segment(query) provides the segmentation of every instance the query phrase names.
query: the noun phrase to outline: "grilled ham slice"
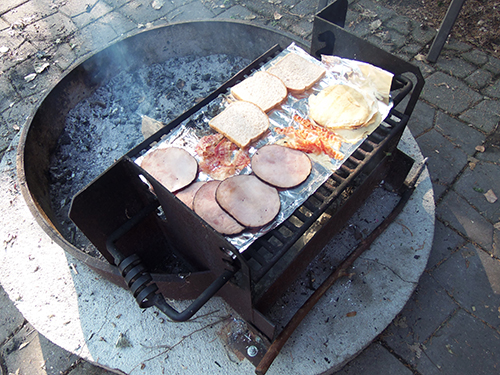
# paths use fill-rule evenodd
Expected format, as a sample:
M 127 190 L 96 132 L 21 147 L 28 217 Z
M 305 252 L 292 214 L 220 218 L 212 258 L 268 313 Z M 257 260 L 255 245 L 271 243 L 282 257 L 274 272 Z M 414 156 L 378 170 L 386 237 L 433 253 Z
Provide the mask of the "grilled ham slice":
M 173 193 L 187 186 L 196 179 L 198 171 L 198 165 L 196 159 L 184 149 L 172 147 L 155 150 L 145 156 L 141 163 L 141 167 L 144 169 L 166 188 Z
M 265 225 L 272 221 L 280 211 L 280 200 L 277 189 L 263 182 L 257 177 L 253 175 L 238 175 L 227 179 L 221 182 L 216 191 L 216 199 L 220 206 L 242 225 L 246 227 L 260 227 Z
M 241 225 L 220 207 L 216 200 L 216 190 L 222 182 L 213 180 L 206 183 L 198 190 L 194 198 L 193 205 L 195 213 L 197 214 L 218 232 L 222 234 L 230 235 L 239 233 L 245 229 L 242 225 Z
M 252 169 L 256 176 L 268 183 L 276 187 L 283 188 L 290 188 L 298 185 L 305 181 L 310 174 L 312 166 L 311 161 L 307 155 L 303 152 L 279 145 L 273 144 L 264 146 L 255 152 L 251 160 Z

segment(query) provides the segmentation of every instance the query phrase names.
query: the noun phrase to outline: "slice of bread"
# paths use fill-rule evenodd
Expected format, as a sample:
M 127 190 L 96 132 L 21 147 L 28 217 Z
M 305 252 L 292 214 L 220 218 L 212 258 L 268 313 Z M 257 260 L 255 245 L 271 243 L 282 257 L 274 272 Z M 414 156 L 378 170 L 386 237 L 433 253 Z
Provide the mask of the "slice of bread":
M 252 103 L 244 101 L 238 101 L 231 104 L 218 115 L 209 121 L 210 127 L 223 135 L 241 148 L 243 148 L 253 141 L 261 137 L 269 129 L 269 118 L 258 106 Z
M 277 62 L 274 66 L 270 67 L 267 71 L 281 79 L 289 90 L 294 93 L 299 93 L 311 88 L 317 82 L 321 79 L 326 72 L 326 69 L 310 61 L 309 61 L 295 53 L 289 53 Z
M 278 77 L 263 71 L 259 71 L 236 85 L 231 90 L 231 92 L 236 99 L 250 102 L 255 104 L 261 108 L 265 112 L 267 112 L 284 101 L 287 96 L 287 89 L 284 83 Z

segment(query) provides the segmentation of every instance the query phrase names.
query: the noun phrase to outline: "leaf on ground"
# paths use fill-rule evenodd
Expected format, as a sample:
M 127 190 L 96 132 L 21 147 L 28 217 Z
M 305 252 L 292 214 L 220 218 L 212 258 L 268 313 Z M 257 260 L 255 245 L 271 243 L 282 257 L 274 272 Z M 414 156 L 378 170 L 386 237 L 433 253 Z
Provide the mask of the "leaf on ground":
M 494 190 L 490 189 L 484 194 L 485 197 L 488 202 L 493 204 L 494 203 L 497 201 L 497 197 L 493 191 Z

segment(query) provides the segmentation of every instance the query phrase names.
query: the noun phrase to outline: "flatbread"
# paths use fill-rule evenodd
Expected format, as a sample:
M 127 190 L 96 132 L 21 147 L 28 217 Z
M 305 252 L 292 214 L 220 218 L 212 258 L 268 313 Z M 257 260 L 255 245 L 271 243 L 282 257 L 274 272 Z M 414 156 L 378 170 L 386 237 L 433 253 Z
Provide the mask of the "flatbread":
M 339 129 L 355 129 L 372 124 L 376 116 L 374 116 L 377 110 L 375 99 L 371 99 L 360 91 L 350 86 L 342 84 L 337 84 L 326 87 L 319 94 L 310 96 L 309 103 L 310 116 L 315 122 L 332 130 Z

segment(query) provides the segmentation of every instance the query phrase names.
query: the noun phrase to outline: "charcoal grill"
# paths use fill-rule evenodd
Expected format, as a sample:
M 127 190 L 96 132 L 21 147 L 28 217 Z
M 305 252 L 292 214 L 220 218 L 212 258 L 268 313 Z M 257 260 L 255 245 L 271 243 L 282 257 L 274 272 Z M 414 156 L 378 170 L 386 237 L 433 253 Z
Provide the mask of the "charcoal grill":
M 310 54 L 316 57 L 327 54 L 368 62 L 395 74 L 391 94 L 395 104 L 388 117 L 329 179 L 279 227 L 256 240 L 245 252 L 240 253 L 222 236 L 218 234 L 133 161 L 134 157 L 144 152 L 193 114 L 274 57 L 291 40 L 280 35 L 278 43 L 213 93 L 158 132 L 127 153 L 73 199 L 70 216 L 110 264 L 104 265 L 88 256 L 76 255 L 90 266 L 113 282 L 131 289 L 141 308 L 156 304 L 174 320 L 182 321 L 188 319 L 210 298 L 217 293 L 221 296 L 255 329 L 256 335 L 272 341 L 277 327 L 264 316 L 267 310 L 305 267 L 314 258 L 333 235 L 338 232 L 379 182 L 385 180 L 394 186 L 401 185 L 413 162 L 397 151 L 396 146 L 409 119 L 422 89 L 424 80 L 418 68 L 354 36 L 343 29 L 347 8 L 347 1 L 337 1 L 318 13 L 315 18 Z M 47 193 L 42 186 L 29 182 L 43 177 L 43 168 L 28 167 L 35 157 L 21 148 L 21 180 L 24 176 L 29 189 L 22 192 L 33 201 L 36 214 L 50 234 L 61 242 L 49 210 L 45 209 Z M 149 272 L 160 255 L 164 257 L 166 252 L 181 265 L 184 271 L 175 275 Z M 177 299 L 197 299 L 186 311 L 178 312 L 171 308 L 161 296 Z M 25 136 L 27 142 L 38 135 L 37 142 L 43 143 L 45 138 L 56 139 L 61 129 L 53 129 L 54 134 L 42 135 L 35 125 L 35 132 Z M 79 79 L 101 81 L 112 72 L 104 70 L 99 76 L 80 76 Z M 44 120 L 50 111 L 35 115 L 33 123 Z M 154 188 L 155 195 L 141 179 L 143 175 Z M 86 93 L 76 93 L 68 101 L 76 100 Z M 408 100 L 403 110 L 397 109 L 404 98 Z M 331 217 L 326 222 L 318 220 L 326 213 Z M 260 356 L 248 358 L 255 363 L 259 361 Z M 251 43 L 267 44 L 263 39 Z M 265 346 L 265 342 L 257 341 L 253 344 Z M 208 46 L 196 47 L 194 53 Z

